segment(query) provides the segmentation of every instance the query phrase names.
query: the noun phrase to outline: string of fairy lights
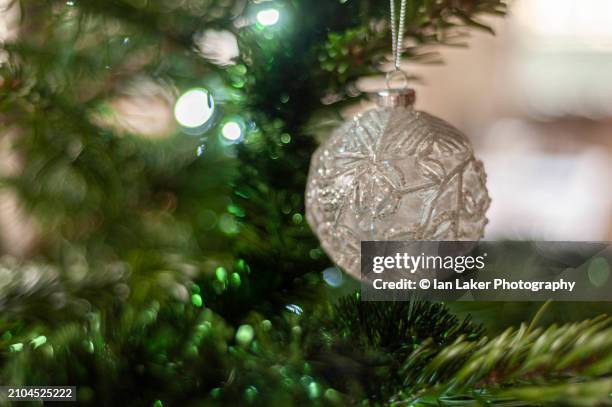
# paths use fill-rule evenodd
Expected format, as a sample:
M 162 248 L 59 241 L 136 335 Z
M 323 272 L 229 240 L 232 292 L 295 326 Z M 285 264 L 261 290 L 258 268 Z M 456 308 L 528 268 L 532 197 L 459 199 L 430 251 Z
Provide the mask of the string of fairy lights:
M 211 128 L 216 116 L 215 113 L 216 105 L 213 96 L 209 90 L 203 87 L 196 87 L 184 91 L 177 99 L 174 106 L 174 115 L 175 119 L 183 131 L 188 134 L 199 135 L 203 134 Z M 225 141 L 233 143 L 239 142 L 243 138 L 245 130 L 245 125 L 244 120 L 238 116 L 233 116 L 224 119 L 220 127 L 220 135 Z M 266 27 L 276 25 L 280 19 L 280 11 L 275 8 L 265 8 L 257 12 L 255 16 L 256 23 L 262 27 Z

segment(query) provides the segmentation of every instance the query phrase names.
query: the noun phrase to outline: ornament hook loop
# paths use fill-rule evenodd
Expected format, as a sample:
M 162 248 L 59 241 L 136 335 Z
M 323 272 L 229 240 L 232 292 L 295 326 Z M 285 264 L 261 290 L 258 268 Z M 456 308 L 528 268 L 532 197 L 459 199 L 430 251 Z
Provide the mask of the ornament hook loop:
M 386 87 L 388 90 L 395 89 L 408 89 L 409 78 L 408 74 L 404 71 L 400 69 L 396 69 L 387 73 L 385 79 L 386 83 Z M 394 81 L 399 79 L 400 80 L 399 85 L 401 86 L 392 86 Z

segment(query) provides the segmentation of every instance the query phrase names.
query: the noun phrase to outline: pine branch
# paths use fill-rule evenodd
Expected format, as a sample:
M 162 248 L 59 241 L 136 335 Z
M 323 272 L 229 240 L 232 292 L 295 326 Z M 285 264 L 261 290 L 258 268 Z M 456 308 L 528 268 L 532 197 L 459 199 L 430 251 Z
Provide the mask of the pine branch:
M 571 382 L 545 386 L 539 385 L 523 386 L 519 386 L 499 392 L 499 397 L 505 397 L 517 400 L 525 400 L 532 404 L 542 404 L 558 406 L 566 405 L 579 406 L 612 406 L 612 378 L 604 378 L 600 379 L 591 379 L 581 382 Z
M 483 338 L 476 342 L 469 342 L 462 338 L 437 353 L 431 343 L 417 349 L 404 361 L 401 372 L 404 376 L 404 389 L 391 400 L 394 405 L 409 405 L 423 399 L 465 394 L 468 390 L 481 389 L 504 396 L 524 397 L 531 402 L 530 387 L 516 393 L 505 391 L 507 386 L 518 386 L 531 383 L 540 387 L 552 385 L 561 386 L 568 381 L 587 382 L 584 386 L 589 387 L 588 382 L 612 375 L 612 318 L 603 315 L 594 319 L 561 326 L 552 325 L 546 329 L 538 328 L 530 332 L 525 323 L 517 330 L 511 328 L 495 338 Z M 546 394 L 553 395 L 552 391 L 537 393 L 544 400 Z M 606 396 L 601 402 L 611 401 Z M 542 401 L 553 402 L 552 397 Z
M 337 304 L 323 309 L 306 324 L 308 354 L 319 374 L 331 381 L 337 389 L 347 391 L 357 383 L 364 392 L 363 396 L 371 400 L 384 400 L 402 388 L 401 364 L 413 351 L 427 344 L 435 345 L 433 352 L 438 352 L 458 338 L 470 338 L 466 340 L 477 340 L 482 334 L 482 328 L 468 319 L 461 320 L 451 314 L 443 304 L 424 301 L 398 302 L 362 302 L 358 294 L 341 298 Z

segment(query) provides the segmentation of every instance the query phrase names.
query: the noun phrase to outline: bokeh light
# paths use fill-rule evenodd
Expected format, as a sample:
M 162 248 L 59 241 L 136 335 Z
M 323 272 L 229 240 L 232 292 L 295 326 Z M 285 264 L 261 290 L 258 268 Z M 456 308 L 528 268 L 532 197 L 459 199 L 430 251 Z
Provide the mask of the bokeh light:
M 213 115 L 215 107 L 213 98 L 205 88 L 194 88 L 181 95 L 176 102 L 174 109 L 175 120 L 182 126 L 188 128 L 197 128 L 202 126 L 208 122 Z
M 258 12 L 256 18 L 259 23 L 264 26 L 268 26 L 275 25 L 279 21 L 280 15 L 279 11 L 276 9 L 266 9 Z
M 255 331 L 254 331 L 253 327 L 247 324 L 244 324 L 239 327 L 236 334 L 236 341 L 240 344 L 244 346 L 248 345 L 251 342 L 255 335 Z
M 238 123 L 234 121 L 229 121 L 223 125 L 221 132 L 222 136 L 226 139 L 230 141 L 236 141 L 240 139 L 242 135 L 242 126 Z
M 328 267 L 323 272 L 323 278 L 326 283 L 332 287 L 338 287 L 342 285 L 343 281 L 343 276 L 341 270 L 337 267 Z
M 235 60 L 239 55 L 238 41 L 235 35 L 229 31 L 225 30 L 218 30 L 210 29 L 203 32 L 200 32 L 194 35 L 194 44 L 199 54 L 204 58 L 214 64 L 221 66 L 235 65 Z
M 109 102 L 112 113 L 101 113 L 99 117 L 100 123 L 122 133 L 132 134 L 147 138 L 156 139 L 164 138 L 171 134 L 175 127 L 175 120 L 173 116 L 173 106 L 175 102 L 172 90 L 164 82 L 143 76 L 130 81 L 122 86 Z
M 290 312 L 291 312 L 297 315 L 302 315 L 303 311 L 303 310 L 299 305 L 295 304 L 287 304 L 285 308 Z
M 597 287 L 601 287 L 605 285 L 608 281 L 610 277 L 610 265 L 605 257 L 597 257 L 592 259 L 588 267 L 587 272 L 590 281 L 593 285 Z

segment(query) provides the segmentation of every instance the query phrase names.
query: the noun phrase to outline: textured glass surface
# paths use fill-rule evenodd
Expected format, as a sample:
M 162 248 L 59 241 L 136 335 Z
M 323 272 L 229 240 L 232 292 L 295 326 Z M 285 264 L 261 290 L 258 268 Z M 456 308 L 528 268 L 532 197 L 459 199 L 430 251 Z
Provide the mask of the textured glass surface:
M 360 277 L 360 241 L 365 240 L 480 240 L 487 220 L 485 214 L 490 202 L 486 187 L 486 175 L 481 162 L 474 157 L 470 142 L 461 132 L 439 118 L 405 107 L 372 109 L 355 117 L 335 130 L 327 141 L 317 149 L 312 158 L 306 193 L 306 214 L 308 222 L 319 238 L 323 248 L 340 267 L 356 277 Z

